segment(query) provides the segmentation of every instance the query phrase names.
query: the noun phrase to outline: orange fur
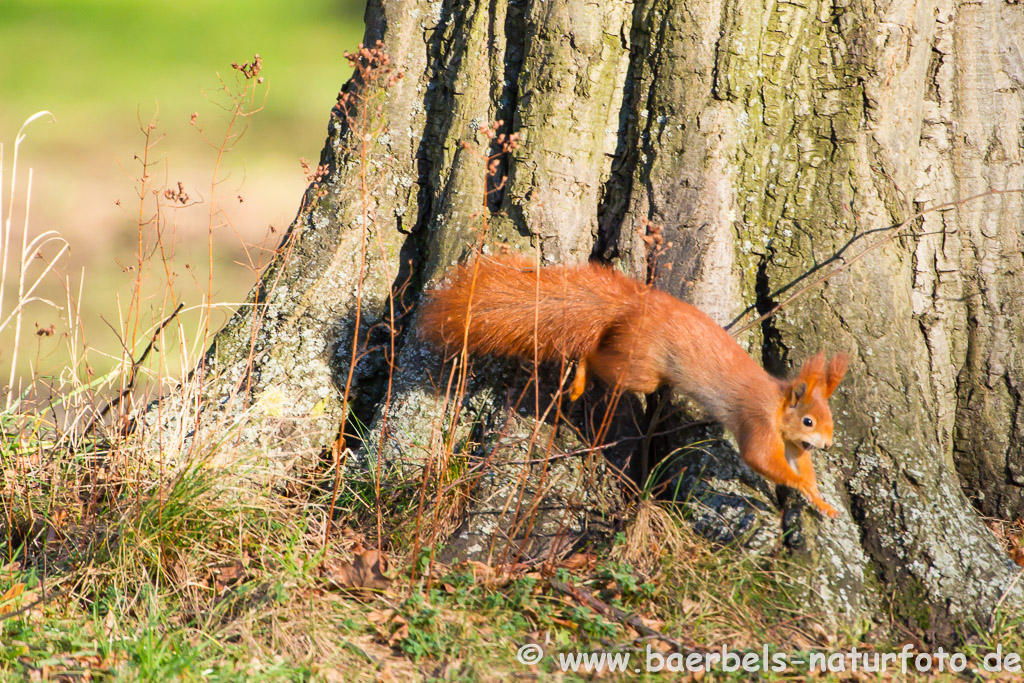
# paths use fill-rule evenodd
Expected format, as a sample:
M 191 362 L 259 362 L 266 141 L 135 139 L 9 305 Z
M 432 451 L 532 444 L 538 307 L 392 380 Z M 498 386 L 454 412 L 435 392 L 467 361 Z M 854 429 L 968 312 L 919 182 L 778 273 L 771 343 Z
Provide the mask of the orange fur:
M 481 258 L 475 263 L 454 268 L 447 285 L 430 292 L 420 318 L 420 335 L 438 346 L 456 351 L 465 346 L 472 353 L 503 355 L 545 361 L 568 359 L 580 361 L 571 391 L 573 400 L 582 392 L 588 372 L 623 390 L 649 393 L 667 383 L 695 398 L 736 437 L 745 463 L 771 481 L 798 489 L 831 518 L 838 514 L 819 494 L 809 452 L 832 445 L 833 427 L 828 401 L 845 372 L 848 363 L 845 354 L 836 355 L 826 364 L 822 352 L 807 361 L 794 381 L 777 380 L 760 367 L 721 326 L 700 310 L 658 290 L 649 288 L 607 267 L 595 264 L 537 268 L 521 257 Z

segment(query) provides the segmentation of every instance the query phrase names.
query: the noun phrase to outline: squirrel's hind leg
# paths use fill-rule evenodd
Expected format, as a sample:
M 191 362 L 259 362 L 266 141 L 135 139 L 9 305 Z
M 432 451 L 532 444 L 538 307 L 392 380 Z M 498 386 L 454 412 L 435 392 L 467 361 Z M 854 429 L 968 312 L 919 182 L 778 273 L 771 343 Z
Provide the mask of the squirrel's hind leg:
M 578 361 L 573 381 L 570 390 L 570 400 L 575 401 L 580 397 L 585 389 L 587 380 L 587 362 L 585 357 Z

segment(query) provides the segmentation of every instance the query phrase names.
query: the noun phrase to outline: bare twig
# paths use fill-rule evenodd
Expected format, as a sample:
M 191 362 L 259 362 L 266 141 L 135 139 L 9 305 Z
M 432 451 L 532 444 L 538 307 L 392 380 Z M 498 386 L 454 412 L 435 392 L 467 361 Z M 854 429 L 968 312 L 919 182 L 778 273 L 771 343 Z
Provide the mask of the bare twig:
M 127 383 L 117 396 L 110 400 L 92 420 L 85 431 L 89 433 L 113 408 L 118 407 L 133 390 L 138 371 L 153 349 L 156 341 L 163 331 L 177 316 L 184 309 L 184 303 L 179 303 L 175 309 L 159 326 L 150 339 L 147 345 L 138 359 L 133 360 Z
M 992 613 L 989 620 L 988 628 L 990 632 L 994 629 L 995 621 L 997 615 L 1007 597 L 1014 590 L 1024 573 L 1024 567 L 1021 570 L 1017 572 L 1001 596 L 993 609 Z

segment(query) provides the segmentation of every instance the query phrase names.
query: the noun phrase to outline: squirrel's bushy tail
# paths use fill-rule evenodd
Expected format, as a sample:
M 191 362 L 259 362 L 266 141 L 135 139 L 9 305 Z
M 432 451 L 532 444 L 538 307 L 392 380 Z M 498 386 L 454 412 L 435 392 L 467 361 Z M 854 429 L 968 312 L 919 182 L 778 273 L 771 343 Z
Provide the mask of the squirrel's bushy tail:
M 422 337 L 451 352 L 460 350 L 464 341 L 469 352 L 535 358 L 541 361 L 582 358 L 595 351 L 604 335 L 638 308 L 645 291 L 644 286 L 602 265 L 560 266 L 537 269 L 533 263 L 520 257 L 481 257 L 477 261 L 454 269 L 445 285 L 430 292 L 421 313 L 419 328 Z

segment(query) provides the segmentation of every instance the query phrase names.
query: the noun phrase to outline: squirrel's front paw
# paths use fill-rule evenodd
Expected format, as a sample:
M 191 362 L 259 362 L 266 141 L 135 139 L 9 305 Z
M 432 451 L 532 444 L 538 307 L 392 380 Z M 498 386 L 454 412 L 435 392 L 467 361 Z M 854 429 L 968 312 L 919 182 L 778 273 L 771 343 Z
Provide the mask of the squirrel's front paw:
M 838 517 L 839 513 L 836 509 L 826 503 L 822 502 L 817 504 L 818 510 L 823 514 L 833 519 Z

